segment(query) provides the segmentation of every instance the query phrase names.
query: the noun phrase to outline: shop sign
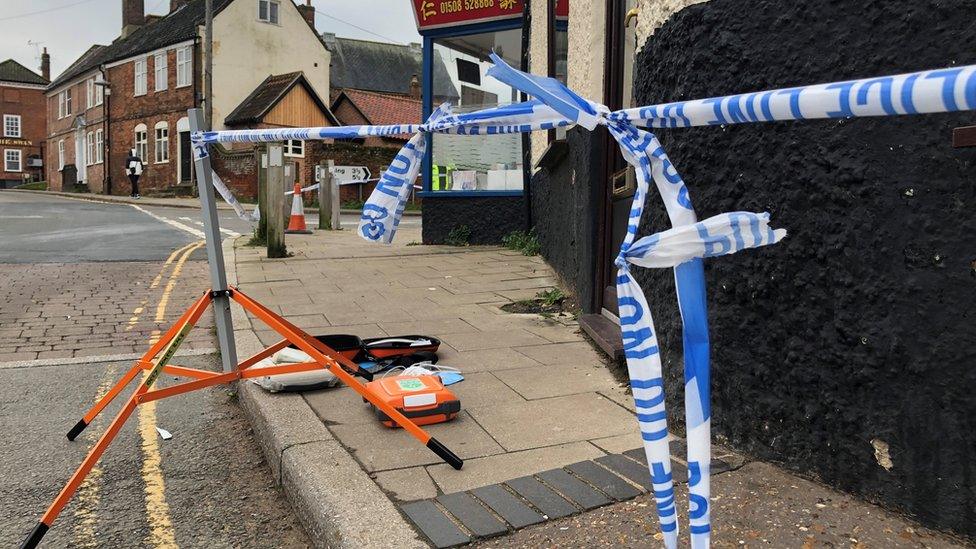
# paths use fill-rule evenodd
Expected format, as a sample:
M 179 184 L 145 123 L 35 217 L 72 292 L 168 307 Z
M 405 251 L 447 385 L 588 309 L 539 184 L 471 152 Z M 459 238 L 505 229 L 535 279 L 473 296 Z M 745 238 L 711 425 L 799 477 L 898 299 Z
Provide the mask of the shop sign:
M 0 146 L 13 146 L 28 147 L 33 146 L 32 141 L 26 139 L 12 138 L 0 138 Z
M 523 0 L 412 0 L 418 29 L 421 32 L 436 28 L 521 18 L 523 11 Z M 568 11 L 568 1 L 564 1 L 567 5 Z
M 569 12 L 569 0 L 555 0 L 555 16 L 556 20 L 568 20 Z

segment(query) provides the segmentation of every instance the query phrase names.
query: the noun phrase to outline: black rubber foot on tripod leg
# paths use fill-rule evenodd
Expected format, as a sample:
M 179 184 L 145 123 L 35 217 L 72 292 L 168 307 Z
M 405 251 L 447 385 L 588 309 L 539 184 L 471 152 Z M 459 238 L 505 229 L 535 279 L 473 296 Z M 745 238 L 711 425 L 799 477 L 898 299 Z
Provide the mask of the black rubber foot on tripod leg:
M 86 428 L 88 424 L 82 419 L 68 432 L 66 436 L 69 441 L 74 441 L 78 434 L 79 434 Z
M 20 549 L 33 549 L 37 547 L 49 528 L 46 524 L 39 522 L 31 532 L 27 539 L 23 543 L 20 547 Z
M 457 470 L 461 469 L 463 465 L 463 460 L 456 455 L 448 448 L 431 436 L 426 446 L 440 457 L 447 463 Z

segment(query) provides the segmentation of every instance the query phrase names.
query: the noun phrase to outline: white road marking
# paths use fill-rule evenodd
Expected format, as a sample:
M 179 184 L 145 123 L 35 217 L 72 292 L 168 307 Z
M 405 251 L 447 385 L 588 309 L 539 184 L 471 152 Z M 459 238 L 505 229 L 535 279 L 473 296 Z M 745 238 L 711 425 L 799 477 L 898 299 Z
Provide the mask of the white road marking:
M 7 215 L 9 216 L 4 216 L 5 219 L 39 219 L 44 217 L 40 215 Z
M 223 233 L 227 235 L 235 238 L 241 236 L 240 233 L 221 227 L 219 230 Z M 181 216 L 179 219 L 194 223 L 199 226 L 203 227 L 204 225 L 202 221 L 193 219 L 189 217 Z
M 202 231 L 178 221 L 161 216 L 134 204 L 128 204 L 132 207 L 160 221 L 168 224 L 174 227 L 189 233 L 199 238 L 206 238 Z M 231 237 L 239 237 L 241 234 L 227 229 L 221 228 L 221 232 Z M 202 226 L 202 222 L 196 222 L 190 218 L 182 216 L 179 218 L 181 219 L 197 223 Z

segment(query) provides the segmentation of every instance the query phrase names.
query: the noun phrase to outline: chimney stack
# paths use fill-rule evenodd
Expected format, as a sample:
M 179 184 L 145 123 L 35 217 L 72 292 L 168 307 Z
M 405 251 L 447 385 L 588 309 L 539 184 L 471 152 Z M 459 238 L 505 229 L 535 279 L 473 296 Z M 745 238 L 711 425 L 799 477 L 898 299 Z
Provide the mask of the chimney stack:
M 144 0 L 122 0 L 122 24 L 121 39 L 126 38 L 145 24 L 145 11 Z
M 170 4 L 169 13 L 172 13 L 187 3 L 190 0 L 170 0 Z
M 410 81 L 409 86 L 409 94 L 411 98 L 417 99 L 421 99 L 421 86 L 417 74 L 413 74 Z
M 50 56 L 47 51 L 47 47 L 43 47 L 43 52 L 41 56 L 41 73 L 44 79 L 50 82 L 51 78 L 50 69 Z
M 306 5 L 298 5 L 296 6 L 302 16 L 314 31 L 315 27 L 315 8 L 311 4 L 311 0 L 306 0 Z

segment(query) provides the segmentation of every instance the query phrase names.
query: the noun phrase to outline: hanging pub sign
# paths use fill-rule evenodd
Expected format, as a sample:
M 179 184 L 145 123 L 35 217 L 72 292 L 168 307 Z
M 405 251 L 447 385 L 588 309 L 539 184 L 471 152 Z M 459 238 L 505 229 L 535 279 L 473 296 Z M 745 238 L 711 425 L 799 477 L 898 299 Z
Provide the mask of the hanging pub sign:
M 523 0 L 412 0 L 418 30 L 422 33 L 427 30 L 451 26 L 463 25 L 521 18 L 523 11 Z

